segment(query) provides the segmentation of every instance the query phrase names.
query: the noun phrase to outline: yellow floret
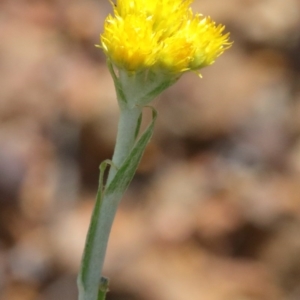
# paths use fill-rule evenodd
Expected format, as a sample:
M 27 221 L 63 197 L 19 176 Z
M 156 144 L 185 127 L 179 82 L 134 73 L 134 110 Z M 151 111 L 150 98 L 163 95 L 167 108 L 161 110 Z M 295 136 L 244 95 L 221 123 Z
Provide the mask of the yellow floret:
M 114 7 L 114 16 L 109 15 L 105 22 L 104 32 L 101 36 L 101 46 L 108 58 L 116 67 L 129 72 L 137 72 L 146 69 L 160 70 L 165 73 L 179 74 L 191 70 L 198 70 L 213 63 L 217 57 L 232 45 L 228 40 L 230 34 L 223 34 L 224 29 L 224 25 L 217 25 L 208 17 L 204 17 L 198 14 L 194 15 L 190 7 L 192 0 L 152 0 L 119 0 Z

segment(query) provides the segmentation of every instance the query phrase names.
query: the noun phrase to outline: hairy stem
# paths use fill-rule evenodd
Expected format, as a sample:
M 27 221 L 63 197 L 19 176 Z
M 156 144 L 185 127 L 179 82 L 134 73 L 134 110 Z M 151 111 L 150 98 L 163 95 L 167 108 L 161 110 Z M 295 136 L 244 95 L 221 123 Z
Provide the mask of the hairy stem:
M 78 280 L 79 300 L 97 300 L 100 282 L 101 282 L 102 272 L 108 241 L 112 225 L 117 209 L 117 208 L 122 196 L 118 191 L 111 193 L 108 196 L 104 195 L 102 199 L 102 192 L 103 184 L 100 179 L 97 195 L 97 199 L 92 218 L 81 268 Z M 141 109 L 136 107 L 132 108 L 122 108 L 121 110 L 116 143 L 112 161 L 107 181 L 107 186 L 112 182 L 118 170 L 129 154 L 135 144 L 137 128 L 138 128 L 140 121 Z

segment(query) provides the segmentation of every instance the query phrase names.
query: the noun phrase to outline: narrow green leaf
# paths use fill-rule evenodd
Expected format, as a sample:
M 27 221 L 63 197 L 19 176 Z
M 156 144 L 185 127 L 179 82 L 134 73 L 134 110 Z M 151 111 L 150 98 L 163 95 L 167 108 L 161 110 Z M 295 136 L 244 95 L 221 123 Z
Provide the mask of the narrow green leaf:
M 109 286 L 109 282 L 108 278 L 104 277 L 101 277 L 101 278 L 99 286 L 98 296 L 97 300 L 104 300 L 106 299 L 106 295 L 109 289 L 108 286 Z
M 103 179 L 105 171 L 108 165 L 108 164 L 112 164 L 110 160 L 104 160 L 100 165 L 99 170 L 100 168 L 99 185 L 98 191 L 97 193 L 95 206 L 93 212 L 91 221 L 87 236 L 86 241 L 84 252 L 82 260 L 82 263 L 78 279 L 82 287 L 84 286 L 85 278 L 87 274 L 90 263 L 92 250 L 94 243 L 95 235 L 97 226 L 96 225 L 98 221 L 102 203 L 104 186 Z
M 127 188 L 131 181 L 134 175 L 140 161 L 144 152 L 146 146 L 152 136 L 154 128 L 155 121 L 157 116 L 157 113 L 155 109 L 151 107 L 152 111 L 152 121 L 143 133 L 136 143 L 124 162 L 120 168 L 117 172 L 114 178 L 105 190 L 105 194 L 108 196 L 111 194 L 123 194 Z
M 119 79 L 116 74 L 113 66 L 110 60 L 108 58 L 107 63 L 107 65 L 110 72 L 112 76 L 116 90 L 117 96 L 118 101 L 124 102 L 126 105 L 127 101 L 127 100 L 124 93 L 121 85 Z M 123 103 L 122 105 L 124 105 Z
M 141 105 L 145 105 L 151 101 L 156 97 L 163 91 L 165 90 L 172 85 L 179 79 L 177 78 L 171 78 L 173 79 L 161 81 L 163 82 L 162 83 L 158 85 L 156 85 L 147 93 L 137 102 Z

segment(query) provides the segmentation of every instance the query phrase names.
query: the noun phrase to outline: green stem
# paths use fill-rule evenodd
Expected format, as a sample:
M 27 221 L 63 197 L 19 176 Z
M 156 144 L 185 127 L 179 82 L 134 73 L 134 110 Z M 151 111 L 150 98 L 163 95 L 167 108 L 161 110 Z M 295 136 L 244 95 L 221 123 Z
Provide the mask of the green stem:
M 115 167 L 119 168 L 125 159 L 128 155 L 134 144 L 136 139 L 136 130 L 139 125 L 139 119 L 142 112 L 141 108 L 135 107 L 131 109 L 125 108 L 127 109 L 121 109 L 120 117 L 118 126 L 118 130 L 115 147 L 113 156 L 112 161 L 114 165 L 110 169 L 108 178 L 107 185 L 111 182 L 117 170 Z
M 96 300 L 98 297 L 98 293 L 107 246 L 112 224 L 116 213 L 117 208 L 122 196 L 120 193 L 110 194 L 107 198 L 104 193 L 104 197 L 101 200 L 102 188 L 102 183 L 99 182 L 96 205 L 93 214 L 98 216 L 97 221 L 92 218 L 91 225 L 93 232 L 93 240 L 91 245 L 87 243 L 86 247 L 89 252 L 88 259 L 83 261 L 80 274 L 78 280 L 79 300 Z M 111 166 L 108 176 L 107 185 L 113 180 L 117 170 L 123 163 L 133 147 L 136 139 L 136 132 L 139 125 L 139 120 L 141 113 L 141 109 L 136 107 L 132 108 L 133 109 L 125 108 L 121 109 L 116 143 Z M 87 237 L 87 242 L 90 240 Z

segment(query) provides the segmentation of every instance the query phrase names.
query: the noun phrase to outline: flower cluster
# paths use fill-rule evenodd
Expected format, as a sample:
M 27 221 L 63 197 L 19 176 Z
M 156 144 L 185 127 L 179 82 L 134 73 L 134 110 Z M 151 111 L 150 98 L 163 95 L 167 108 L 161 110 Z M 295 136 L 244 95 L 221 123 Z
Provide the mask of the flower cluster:
M 190 7 L 192 0 L 117 0 L 117 4 L 113 4 L 114 10 L 114 16 L 109 15 L 105 22 L 104 33 L 100 36 L 101 43 L 101 47 L 110 61 L 119 69 L 129 72 L 137 72 L 149 69 L 155 71 L 174 74 L 178 75 L 187 71 L 192 70 L 196 71 L 204 67 L 212 64 L 218 56 L 231 46 L 228 33 L 223 35 L 224 25 L 217 25 L 208 17 L 193 13 Z

